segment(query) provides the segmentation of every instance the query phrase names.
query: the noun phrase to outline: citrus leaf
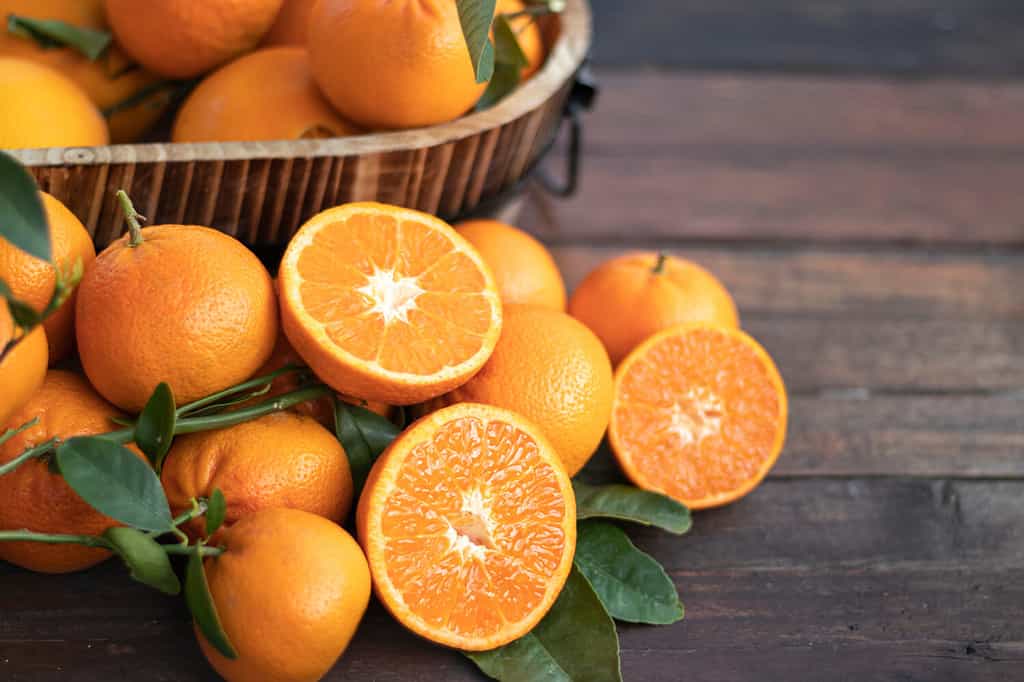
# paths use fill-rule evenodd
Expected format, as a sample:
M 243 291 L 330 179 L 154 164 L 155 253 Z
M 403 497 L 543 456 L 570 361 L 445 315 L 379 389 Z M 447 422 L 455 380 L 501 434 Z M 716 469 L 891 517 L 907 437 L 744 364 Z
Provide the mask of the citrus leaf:
M 335 422 L 336 434 L 348 457 L 357 497 L 374 462 L 400 433 L 400 429 L 387 419 L 365 408 L 335 400 Z
M 530 65 L 529 59 L 520 46 L 517 35 L 507 14 L 500 14 L 495 19 L 494 24 L 495 64 L 507 64 L 524 68 Z
M 181 590 L 180 582 L 173 570 L 168 556 L 159 543 L 148 535 L 133 528 L 118 526 L 107 529 L 103 534 L 127 566 L 133 579 L 169 595 L 178 595 Z
M 489 36 L 492 21 L 494 17 L 496 5 L 496 0 L 456 0 L 456 4 L 461 27 L 474 69 L 477 83 L 483 83 L 490 80 L 494 70 L 495 58 L 495 50 Z
M 56 20 L 42 19 L 10 14 L 7 23 L 7 32 L 26 38 L 32 39 L 44 48 L 67 47 L 74 49 L 92 61 L 98 59 L 111 43 L 112 39 L 111 33 Z
M 508 64 L 498 63 L 495 68 L 493 75 L 486 89 L 475 106 L 476 111 L 482 111 L 492 107 L 516 89 L 520 81 L 521 72 L 520 67 Z
M 587 577 L 609 614 L 615 619 L 629 622 L 661 625 L 674 623 L 684 617 L 684 609 L 674 584 L 663 568 L 654 558 L 635 547 L 623 530 L 609 523 L 597 521 L 585 521 L 579 525 L 575 558 L 576 567 Z
M 613 519 L 657 527 L 675 534 L 683 534 L 689 531 L 692 523 L 689 508 L 667 496 L 626 485 L 593 486 L 574 480 L 573 486 L 576 497 L 578 519 L 599 518 Z
M 226 500 L 224 494 L 219 488 L 215 488 L 207 503 L 207 509 L 205 519 L 206 533 L 209 536 L 216 532 L 222 525 L 225 519 L 226 513 Z
M 197 543 L 190 554 L 186 570 L 185 591 L 186 603 L 201 633 L 214 648 L 228 659 L 237 659 L 237 654 L 223 629 L 207 583 L 201 552 L 201 545 Z
M 55 460 L 58 469 L 72 489 L 85 501 L 101 513 L 123 523 L 143 530 L 166 531 L 172 528 L 171 512 L 159 479 L 153 469 L 124 446 L 100 437 L 73 437 L 57 448 Z
M 561 593 L 549 612 L 531 632 L 512 643 L 491 651 L 465 653 L 488 676 L 504 682 L 621 682 L 618 638 L 614 624 L 586 577 L 574 566 Z
M 30 305 L 13 297 L 8 297 L 7 304 L 11 317 L 16 325 L 20 328 L 27 331 L 34 328 L 42 323 L 42 317 L 38 311 Z
M 150 396 L 135 425 L 134 436 L 137 445 L 149 459 L 156 471 L 160 471 L 164 460 L 172 444 L 176 422 L 176 407 L 172 391 L 167 383 L 161 382 Z
M 0 151 L 0 236 L 27 253 L 48 262 L 51 260 L 51 248 L 48 224 L 43 205 L 34 180 L 27 170 L 10 155 Z

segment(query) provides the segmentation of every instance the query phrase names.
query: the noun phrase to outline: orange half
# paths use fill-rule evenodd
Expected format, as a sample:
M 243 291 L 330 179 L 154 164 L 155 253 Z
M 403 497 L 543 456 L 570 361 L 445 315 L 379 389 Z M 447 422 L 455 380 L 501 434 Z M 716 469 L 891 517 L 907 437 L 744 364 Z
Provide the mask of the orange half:
M 393 443 L 372 469 L 357 510 L 357 527 L 379 598 L 399 621 L 420 636 L 444 645 L 473 651 L 493 649 L 525 635 L 547 613 L 564 585 L 572 564 L 576 539 L 576 509 L 571 484 L 554 449 L 536 427 L 514 412 L 480 404 L 462 403 L 438 411 L 416 422 Z
M 782 451 L 787 427 L 788 405 L 784 384 L 774 363 L 762 346 L 742 331 L 723 327 L 698 324 L 670 328 L 651 337 L 629 354 L 616 371 L 609 440 L 623 470 L 638 487 L 666 494 L 696 510 L 728 504 L 748 494 L 762 481 Z
M 501 329 L 501 304 L 494 278 L 477 251 L 447 223 L 427 214 L 394 206 L 368 202 L 348 204 L 324 211 L 307 222 L 292 239 L 284 255 L 279 273 L 283 328 L 291 344 L 316 374 L 337 391 L 368 400 L 402 405 L 424 401 L 461 385 L 481 368 L 493 350 Z

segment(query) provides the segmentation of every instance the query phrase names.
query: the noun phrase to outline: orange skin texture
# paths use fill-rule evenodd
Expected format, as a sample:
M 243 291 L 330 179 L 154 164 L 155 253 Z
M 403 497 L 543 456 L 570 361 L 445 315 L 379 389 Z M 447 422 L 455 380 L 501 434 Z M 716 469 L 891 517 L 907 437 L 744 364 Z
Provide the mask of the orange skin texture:
M 185 404 L 248 379 L 270 356 L 279 329 L 272 279 L 258 259 L 236 239 L 210 228 L 198 226 L 162 225 L 142 229 L 143 243 L 131 248 L 126 235 L 106 248 L 80 283 L 76 309 L 79 352 L 83 368 L 96 389 L 115 405 L 134 413 L 140 411 L 159 382 L 168 382 L 178 404 Z
M 81 88 L 57 70 L 26 59 L 0 56 L 0 99 L 3 103 L 0 113 L 0 149 L 15 149 L 49 147 L 99 146 L 109 143 L 109 134 L 106 122 L 97 108 Z
M 36 41 L 3 31 L 0 35 L 0 55 L 23 57 L 49 66 L 61 72 L 82 88 L 99 109 L 103 110 L 118 104 L 160 81 L 159 77 L 141 68 L 131 68 L 133 63 L 116 44 L 112 45 L 94 62 L 72 48 L 55 49 L 41 47 Z M 104 15 L 103 0 L 0 0 L 0 18 L 12 14 L 30 18 L 59 20 L 76 26 L 104 30 L 109 29 Z M 165 90 L 153 94 L 134 106 L 113 113 L 108 119 L 111 140 L 115 143 L 125 143 L 137 141 L 160 117 L 170 103 L 170 92 Z
M 492 355 L 481 371 L 466 383 L 442 398 L 441 403 L 475 402 L 493 405 L 517 412 L 538 425 L 555 447 L 570 477 L 579 472 L 597 449 L 604 435 L 611 412 L 613 376 L 608 356 L 597 337 L 581 323 L 563 313 L 533 306 L 507 305 L 501 337 Z
M 43 327 L 36 327 L 25 337 L 19 340 L 0 362 L 0 386 L 3 390 L 0 394 L 0 433 L 6 429 L 5 425 L 16 411 L 22 408 L 42 384 L 45 376 L 48 362 L 47 340 Z M 7 305 L 0 302 L 0 353 L 8 345 L 16 331 Z
M 26 463 L 0 478 L 0 530 L 26 529 L 40 533 L 97 535 L 118 523 L 96 511 L 76 494 L 60 475 L 50 472 L 47 462 L 37 459 Z M 22 408 L 6 424 L 11 428 L 39 417 L 39 423 L 0 446 L 0 464 L 5 464 L 27 449 L 55 437 L 66 438 L 104 433 L 120 428 L 110 419 L 121 414 L 96 393 L 83 378 L 70 372 L 50 370 L 42 386 Z M 52 545 L 34 542 L 2 542 L 0 546 L 0 558 L 33 571 L 48 573 L 66 573 L 85 569 L 107 559 L 111 554 L 105 550 L 68 544 Z M 143 456 L 131 446 L 132 451 L 144 461 Z
M 321 0 L 314 7 L 310 24 L 309 45 L 313 74 L 325 95 L 345 118 L 367 129 L 403 129 L 423 127 L 450 121 L 466 113 L 483 94 L 486 84 L 477 84 L 469 54 L 462 34 L 455 3 L 450 0 Z
M 285 0 L 274 23 L 262 41 L 263 46 L 290 45 L 306 46 L 308 42 L 310 18 L 317 0 Z
M 129 55 L 152 72 L 168 78 L 188 79 L 201 75 L 256 47 L 273 24 L 283 0 L 146 0 L 104 0 L 107 18 L 118 41 Z
M 310 72 L 308 54 L 304 48 L 287 46 L 263 49 L 246 55 L 222 67 L 203 80 L 184 102 L 176 117 L 172 135 L 173 142 L 291 140 L 315 137 L 337 137 L 356 134 L 358 130 L 339 116 L 318 90 Z
M 694 510 L 725 506 L 753 492 L 774 465 L 784 446 L 788 422 L 788 398 L 783 380 L 770 356 L 753 338 L 738 329 L 703 323 L 688 323 L 659 332 L 637 347 L 617 368 L 615 376 L 615 396 L 608 437 L 614 453 L 625 475 L 640 488 L 669 495 Z M 720 400 L 714 407 L 721 424 L 694 443 L 665 443 L 665 409 L 671 401 L 681 402 L 685 425 L 698 414 L 685 395 L 680 395 L 680 386 L 697 393 L 708 391 Z
M 735 303 L 724 285 L 707 270 L 688 260 L 668 256 L 660 274 L 653 273 L 659 255 L 650 251 L 619 256 L 600 265 L 581 282 L 569 300 L 569 313 L 591 328 L 605 345 L 613 363 L 617 366 L 631 350 L 653 334 L 676 325 L 693 322 L 708 322 L 734 328 L 739 328 L 739 316 Z
M 229 527 L 244 517 L 263 509 L 277 507 L 300 509 L 340 523 L 348 516 L 353 500 L 353 482 L 346 453 L 334 435 L 310 417 L 287 412 L 280 412 L 227 428 L 180 436 L 175 440 L 162 469 L 161 479 L 173 512 L 177 515 L 189 509 L 193 498 L 210 496 L 218 487 L 228 500 L 224 527 Z M 205 520 L 200 518 L 192 521 L 188 528 L 189 534 L 200 538 L 205 535 Z
M 531 304 L 563 312 L 566 308 L 566 288 L 557 264 L 545 246 L 529 234 L 515 227 L 494 220 L 474 220 L 463 222 L 455 226 L 459 233 L 473 245 L 484 259 L 494 275 L 503 304 Z
M 204 561 L 210 590 L 224 630 L 239 656 L 231 661 L 217 652 L 197 630 L 196 635 L 200 648 L 214 669 L 229 682 L 313 682 L 325 676 L 347 647 L 368 605 L 371 588 L 370 571 L 361 549 L 351 535 L 332 522 L 301 510 L 281 508 L 264 510 L 246 517 L 224 532 L 220 544 L 227 551 Z
M 523 16 L 511 20 L 511 25 L 516 34 L 520 47 L 527 58 L 529 65 L 523 68 L 520 75 L 521 81 L 525 82 L 537 72 L 543 64 L 545 57 L 545 48 L 541 31 L 534 18 Z M 496 7 L 496 14 L 515 14 L 521 12 L 525 9 L 525 4 L 520 0 L 498 0 Z
M 0 279 L 6 282 L 16 297 L 42 312 L 51 300 L 56 282 L 54 265 L 25 253 L 4 240 L 0 240 Z M 94 262 L 96 255 L 92 239 L 80 221 L 61 202 L 45 192 L 40 193 L 49 226 L 52 256 L 55 265 L 65 274 L 70 274 L 78 260 L 86 270 Z M 44 321 L 49 349 L 50 362 L 55 364 L 69 355 L 74 345 L 75 290 L 57 310 Z

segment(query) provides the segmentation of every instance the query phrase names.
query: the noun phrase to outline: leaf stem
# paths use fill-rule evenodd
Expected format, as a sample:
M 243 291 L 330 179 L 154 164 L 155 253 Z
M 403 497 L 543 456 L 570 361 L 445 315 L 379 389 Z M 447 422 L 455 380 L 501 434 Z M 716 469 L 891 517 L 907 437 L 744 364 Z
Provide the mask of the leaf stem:
M 26 462 L 32 459 L 38 458 L 52 451 L 60 442 L 60 438 L 53 438 L 41 444 L 26 450 L 0 467 L 0 477 L 13 471 Z
M 279 376 L 304 369 L 301 365 L 289 364 L 269 374 L 251 379 L 245 382 L 177 408 L 176 414 L 180 418 L 224 399 L 245 391 L 263 386 L 271 383 Z
M 16 530 L 0 531 L 0 542 L 9 541 L 29 541 L 50 544 L 74 544 L 107 549 L 113 548 L 103 537 L 83 535 L 49 534 L 33 532 L 26 529 Z
M 190 555 L 195 551 L 194 546 L 188 545 L 163 545 L 162 547 L 167 554 L 172 555 Z M 201 546 L 199 549 L 200 555 L 206 557 L 214 557 L 220 555 L 228 551 L 221 547 L 211 546 Z
M 0 434 L 0 445 L 2 445 L 9 440 L 28 429 L 39 423 L 39 417 L 36 417 L 18 427 L 6 430 L 6 431 Z
M 131 200 L 126 192 L 122 188 L 116 192 L 116 197 L 120 203 L 126 222 L 128 223 L 130 235 L 128 245 L 133 248 L 140 246 L 143 242 L 140 222 L 147 219 L 137 212 Z

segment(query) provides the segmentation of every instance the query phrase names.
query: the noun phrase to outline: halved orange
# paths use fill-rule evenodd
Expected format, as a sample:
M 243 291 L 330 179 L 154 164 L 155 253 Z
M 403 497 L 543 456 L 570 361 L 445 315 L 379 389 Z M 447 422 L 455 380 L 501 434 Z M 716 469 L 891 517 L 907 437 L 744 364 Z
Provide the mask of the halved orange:
M 492 274 L 473 246 L 442 220 L 418 211 L 369 202 L 348 204 L 322 212 L 311 219 L 293 236 L 278 271 L 283 328 L 293 347 L 320 378 L 339 392 L 367 400 L 403 405 L 424 401 L 453 389 L 475 374 L 489 357 L 500 334 L 502 316 L 499 294 Z
M 752 338 L 742 331 L 719 326 L 696 324 L 670 328 L 651 337 L 629 354 L 616 371 L 609 441 L 624 472 L 639 487 L 668 495 L 696 510 L 728 504 L 753 491 L 774 464 L 784 444 L 788 413 L 787 395 L 780 374 L 768 353 Z
M 563 587 L 573 561 L 576 539 L 576 511 L 573 490 L 556 452 L 537 427 L 512 411 L 473 403 L 462 403 L 437 411 L 415 423 L 395 441 L 373 467 L 357 510 L 357 527 L 379 598 L 397 619 L 415 633 L 440 644 L 471 651 L 494 649 L 526 634 L 546 614 Z

